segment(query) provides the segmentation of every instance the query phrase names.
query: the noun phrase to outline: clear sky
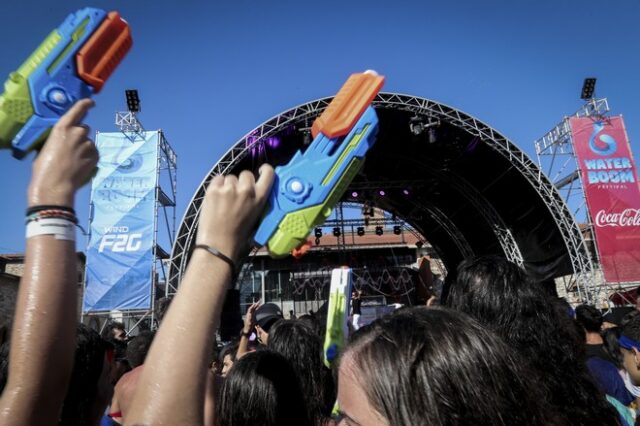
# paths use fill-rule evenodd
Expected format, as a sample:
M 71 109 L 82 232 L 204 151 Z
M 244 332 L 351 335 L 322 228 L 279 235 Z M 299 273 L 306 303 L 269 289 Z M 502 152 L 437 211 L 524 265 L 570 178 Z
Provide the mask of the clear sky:
M 148 130 L 162 128 L 178 155 L 178 218 L 182 215 L 192 195 L 209 170 L 237 140 L 267 119 L 298 104 L 334 94 L 350 73 L 373 68 L 388 78 L 384 90 L 428 98 L 455 107 L 490 124 L 535 158 L 532 142 L 581 105 L 579 94 L 584 76 L 597 76 L 596 95 L 608 98 L 614 114 L 623 114 L 636 159 L 640 159 L 640 78 L 640 2 L 633 0 L 598 2 L 591 0 L 485 0 L 412 1 L 350 0 L 294 1 L 96 0 L 90 3 L 79 0 L 23 0 L 2 2 L 0 74 L 4 80 L 70 12 L 89 5 L 109 10 L 119 10 L 132 27 L 135 46 L 96 99 L 97 105 L 86 121 L 94 130 L 115 131 L 114 111 L 125 110 L 124 89 L 138 88 L 142 103 L 141 121 Z M 6 151 L 0 152 L 0 213 L 0 253 L 23 251 L 25 191 L 30 171 L 30 160 L 17 161 Z M 82 224 L 87 225 L 89 194 L 87 187 L 77 197 L 76 206 Z

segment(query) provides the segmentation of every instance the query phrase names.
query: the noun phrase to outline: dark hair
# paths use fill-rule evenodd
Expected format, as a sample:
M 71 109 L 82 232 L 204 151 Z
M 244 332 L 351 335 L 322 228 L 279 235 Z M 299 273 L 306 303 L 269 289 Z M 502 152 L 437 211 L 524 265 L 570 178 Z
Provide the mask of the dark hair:
M 235 362 L 239 346 L 239 342 L 235 341 L 237 342 L 231 342 L 225 345 L 220 352 L 218 356 L 218 359 L 220 363 L 224 362 L 224 358 L 228 355 L 230 356 L 232 361 Z
M 123 323 L 121 322 L 114 321 L 110 321 L 103 330 L 101 336 L 105 340 L 109 341 L 113 340 L 112 331 L 115 329 L 125 330 L 126 332 L 126 329 Z
M 59 425 L 83 425 L 90 424 L 95 420 L 91 418 L 93 408 L 97 397 L 98 384 L 104 365 L 105 351 L 112 347 L 97 332 L 82 324 L 77 325 L 76 346 L 73 369 L 67 392 L 63 404 Z
M 159 323 L 162 321 L 168 310 L 173 299 L 172 297 L 162 297 L 157 300 L 155 304 L 154 309 L 155 320 Z
M 530 281 L 523 269 L 501 257 L 495 256 L 484 256 L 463 261 L 458 268 L 456 281 L 451 287 L 447 305 L 469 315 L 498 334 L 508 345 L 516 350 L 520 357 L 532 370 L 530 381 L 543 389 L 548 398 L 550 408 L 563 417 L 567 424 L 616 424 L 616 414 L 591 378 L 586 366 L 586 357 L 583 333 L 578 331 L 577 323 L 566 314 L 557 299 L 551 298 Z
M 301 388 L 307 403 L 309 415 L 315 425 L 321 425 L 330 415 L 335 399 L 335 393 L 331 372 L 324 366 L 322 356 L 322 341 L 313 328 L 305 322 L 297 320 L 280 320 L 272 327 L 267 344 L 268 348 L 282 355 L 290 362 L 300 381 Z
M 601 330 L 603 322 L 603 316 L 601 312 L 593 306 L 584 304 L 579 306 L 575 309 L 576 321 L 588 332 L 594 332 L 599 333 Z
M 624 315 L 620 323 L 621 326 L 623 327 L 630 322 L 636 317 L 640 315 L 640 311 L 633 309 L 633 310 Z
M 135 368 L 143 364 L 155 336 L 155 331 L 142 331 L 128 343 L 126 351 L 126 356 L 129 363 L 132 368 Z
M 238 360 L 227 376 L 220 395 L 220 403 L 216 405 L 217 412 L 216 417 L 216 426 L 253 426 L 257 424 L 266 426 L 297 425 L 304 426 L 313 424 L 309 421 L 303 396 L 294 370 L 283 356 L 269 350 L 263 350 L 249 353 Z
M 10 340 L 7 340 L 0 344 L 0 394 L 1 396 L 7 382 L 8 374 Z
M 445 308 L 414 307 L 386 316 L 361 329 L 355 333 L 340 361 L 342 366 L 348 359 L 352 362 L 353 376 L 360 385 L 370 404 L 391 425 L 515 424 L 544 424 L 550 421 L 545 412 L 544 399 L 528 380 L 526 369 L 517 363 L 512 351 L 496 336 L 465 315 Z
M 640 315 L 636 315 L 629 320 L 622 328 L 622 335 L 634 340 L 640 341 Z
M 622 329 L 619 327 L 612 327 L 605 330 L 601 333 L 603 340 L 603 349 L 609 356 L 614 363 L 614 364 L 619 370 L 623 369 L 623 356 L 620 350 L 618 340 L 622 333 Z

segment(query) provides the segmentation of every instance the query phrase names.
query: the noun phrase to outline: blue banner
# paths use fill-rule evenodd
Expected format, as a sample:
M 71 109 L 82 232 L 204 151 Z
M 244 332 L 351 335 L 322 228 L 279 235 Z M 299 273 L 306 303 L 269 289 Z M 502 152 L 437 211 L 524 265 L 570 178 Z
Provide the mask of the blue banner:
M 86 264 L 83 312 L 150 309 L 151 305 L 152 285 L 154 228 L 158 161 L 158 132 L 144 132 L 144 140 L 137 138 L 133 143 L 122 133 L 99 133 L 95 141 L 100 155 L 97 173 L 93 180 L 91 194 L 92 214 Z

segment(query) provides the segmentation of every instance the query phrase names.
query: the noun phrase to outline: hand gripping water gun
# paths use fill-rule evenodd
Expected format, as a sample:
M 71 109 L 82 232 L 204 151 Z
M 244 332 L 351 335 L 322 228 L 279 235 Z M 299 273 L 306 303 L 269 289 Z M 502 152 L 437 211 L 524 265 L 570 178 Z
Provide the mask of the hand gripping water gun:
M 331 286 L 329 296 L 327 316 L 326 331 L 323 349 L 324 361 L 325 365 L 330 368 L 332 363 L 342 351 L 346 343 L 348 335 L 348 326 L 347 324 L 351 294 L 352 280 L 352 270 L 347 267 L 332 270 Z
M 17 71 L 11 73 L 4 85 L 5 92 L 0 95 L 0 148 L 11 148 L 15 158 L 23 158 L 28 152 L 41 146 L 55 123 L 77 100 L 90 97 L 100 91 L 105 82 L 122 60 L 132 45 L 130 28 L 117 12 L 106 12 L 99 9 L 87 7 L 69 15 L 60 26 L 52 32 L 21 66 Z
M 283 257 L 302 244 L 313 228 L 324 222 L 362 166 L 366 152 L 375 142 L 378 126 L 378 119 L 374 109 L 370 105 L 384 83 L 384 78 L 371 71 L 351 75 L 320 117 L 315 120 L 312 127 L 313 140 L 304 153 L 298 150 L 287 165 L 276 167 L 275 178 L 266 213 L 254 237 L 257 244 L 266 246 L 272 257 Z

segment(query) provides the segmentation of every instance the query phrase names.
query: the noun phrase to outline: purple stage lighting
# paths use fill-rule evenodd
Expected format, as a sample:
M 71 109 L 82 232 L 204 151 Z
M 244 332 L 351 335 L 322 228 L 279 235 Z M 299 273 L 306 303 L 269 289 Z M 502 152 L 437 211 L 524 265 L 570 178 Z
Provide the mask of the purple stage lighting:
M 353 198 L 357 198 L 358 196 L 358 192 L 354 191 L 351 193 L 351 195 Z
M 405 189 L 404 188 L 403 193 L 406 197 L 407 196 L 409 195 L 409 190 Z
M 385 194 L 386 194 L 384 190 L 380 190 L 379 193 L 380 196 L 385 196 Z

